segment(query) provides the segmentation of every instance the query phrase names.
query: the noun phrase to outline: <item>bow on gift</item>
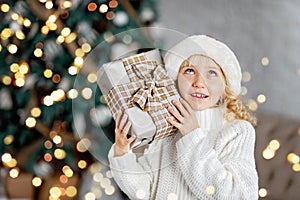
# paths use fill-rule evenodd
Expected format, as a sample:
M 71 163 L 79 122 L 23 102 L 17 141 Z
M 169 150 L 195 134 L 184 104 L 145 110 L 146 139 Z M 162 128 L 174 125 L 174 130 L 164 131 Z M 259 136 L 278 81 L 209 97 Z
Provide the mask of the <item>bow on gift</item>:
M 133 103 L 137 105 L 144 111 L 148 111 L 152 110 L 155 111 L 161 108 L 162 103 L 160 102 L 159 97 L 159 93 L 157 89 L 157 88 L 161 87 L 165 87 L 171 84 L 172 83 L 171 79 L 167 76 L 165 69 L 160 65 L 157 66 L 144 64 L 138 68 L 136 65 L 132 65 L 132 69 L 136 75 L 140 80 L 145 80 L 145 87 L 143 88 L 138 89 L 136 93 L 132 96 L 131 101 Z M 148 69 L 144 67 L 145 65 L 149 68 Z

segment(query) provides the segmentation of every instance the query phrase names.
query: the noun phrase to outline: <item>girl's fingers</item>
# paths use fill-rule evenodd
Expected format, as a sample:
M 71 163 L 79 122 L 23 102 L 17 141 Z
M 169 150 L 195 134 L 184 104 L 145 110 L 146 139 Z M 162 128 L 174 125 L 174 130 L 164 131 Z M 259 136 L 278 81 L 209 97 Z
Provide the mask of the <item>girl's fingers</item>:
M 183 105 L 185 109 L 188 113 L 192 113 L 193 111 L 193 110 L 188 102 L 182 98 L 180 98 L 180 101 L 182 105 Z
M 168 110 L 178 121 L 182 122 L 183 117 L 176 111 L 171 107 L 169 107 Z
M 182 124 L 178 122 L 173 120 L 169 117 L 167 117 L 167 121 L 172 125 L 176 127 L 178 129 L 180 129 L 181 125 Z
M 119 128 L 119 126 L 122 114 L 122 110 L 119 110 L 119 111 L 116 118 L 116 128 Z
M 130 139 L 129 137 L 127 141 L 129 145 L 130 144 L 136 139 L 136 136 L 135 135 L 131 135 Z
M 181 103 L 177 101 L 173 100 L 172 102 L 179 111 L 182 116 L 187 116 L 188 114 L 188 113 Z
M 122 132 L 123 132 L 123 134 L 127 135 L 131 126 L 131 122 L 129 121 L 127 121 L 127 122 Z
M 128 116 L 125 114 L 124 114 L 121 120 L 118 128 L 122 130 L 123 130 L 125 125 L 127 121 Z

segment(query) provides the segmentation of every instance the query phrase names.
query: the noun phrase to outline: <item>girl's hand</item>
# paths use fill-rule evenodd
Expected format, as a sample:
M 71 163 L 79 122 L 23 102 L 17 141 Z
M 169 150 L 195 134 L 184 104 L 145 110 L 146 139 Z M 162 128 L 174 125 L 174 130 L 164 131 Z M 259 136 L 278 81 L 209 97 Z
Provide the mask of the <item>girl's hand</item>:
M 128 152 L 130 149 L 130 144 L 137 138 L 135 137 L 137 136 L 133 135 L 128 138 L 127 137 L 129 130 L 131 126 L 131 123 L 128 119 L 128 117 L 125 113 L 122 117 L 122 111 L 120 110 L 118 114 L 116 119 L 115 136 L 115 145 L 114 147 L 115 157 L 121 156 Z
M 169 107 L 168 110 L 178 121 L 170 119 L 172 118 L 167 118 L 167 121 L 174 126 L 180 131 L 182 135 L 185 135 L 195 129 L 200 127 L 199 123 L 194 111 L 188 103 L 188 102 L 181 98 L 180 97 L 180 102 L 178 102 L 174 100 L 172 102 L 178 110 L 180 112 L 175 111 L 172 107 Z

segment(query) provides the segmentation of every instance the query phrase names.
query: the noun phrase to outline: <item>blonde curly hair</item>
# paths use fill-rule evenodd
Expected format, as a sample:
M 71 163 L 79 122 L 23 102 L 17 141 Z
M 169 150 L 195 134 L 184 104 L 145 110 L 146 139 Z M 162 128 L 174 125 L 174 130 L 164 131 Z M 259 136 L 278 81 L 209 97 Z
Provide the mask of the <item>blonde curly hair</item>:
M 257 120 L 253 113 L 249 110 L 243 102 L 240 96 L 238 96 L 234 95 L 226 84 L 225 89 L 225 94 L 224 103 L 226 107 L 225 118 L 226 120 L 230 122 L 236 120 L 234 119 L 245 120 L 249 122 L 254 126 L 256 126 L 257 122 Z

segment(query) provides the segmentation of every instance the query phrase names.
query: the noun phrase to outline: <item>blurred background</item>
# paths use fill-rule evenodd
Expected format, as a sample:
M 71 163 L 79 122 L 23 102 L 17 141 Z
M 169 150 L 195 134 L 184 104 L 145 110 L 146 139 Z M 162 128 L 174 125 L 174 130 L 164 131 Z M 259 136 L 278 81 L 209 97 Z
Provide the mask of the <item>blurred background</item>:
M 114 123 L 97 84 L 97 71 L 102 64 L 130 52 L 138 53 L 137 49 L 158 48 L 167 49 L 187 35 L 200 34 L 207 34 L 226 43 L 236 53 L 242 67 L 243 75 L 243 98 L 248 107 L 257 114 L 258 122 L 256 127 L 257 139 L 255 153 L 259 178 L 259 199 L 299 199 L 300 195 L 300 108 L 300 62 L 298 53 L 300 52 L 300 17 L 298 13 L 300 2 L 259 0 L 255 1 L 219 0 L 188 0 L 183 2 L 178 0 L 93 0 L 22 0 L 8 1 L 0 0 L 0 136 L 0 199 L 84 199 L 88 200 L 103 199 L 126 199 L 113 180 L 107 164 L 106 155 L 113 141 Z M 148 29 L 135 29 L 144 27 Z

